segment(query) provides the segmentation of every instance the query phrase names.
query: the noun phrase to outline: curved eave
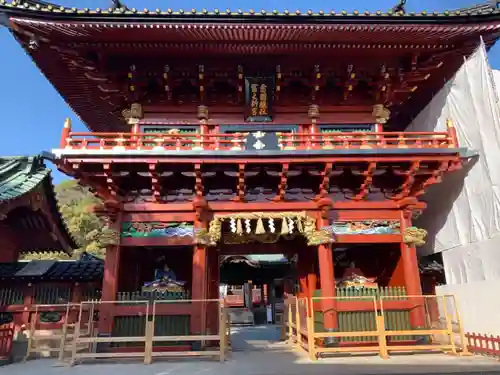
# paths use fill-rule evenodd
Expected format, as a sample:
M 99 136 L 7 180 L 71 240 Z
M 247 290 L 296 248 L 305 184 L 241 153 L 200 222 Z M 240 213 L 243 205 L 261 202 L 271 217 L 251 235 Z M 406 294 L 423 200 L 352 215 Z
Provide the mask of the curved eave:
M 335 23 L 358 24 L 375 22 L 380 24 L 391 23 L 443 24 L 452 23 L 457 23 L 461 24 L 489 22 L 499 20 L 500 10 L 492 7 L 464 9 L 453 11 L 435 12 L 431 11 L 413 12 L 404 13 L 389 11 L 360 12 L 355 10 L 350 12 L 346 11 L 308 11 L 304 12 L 290 11 L 259 11 L 201 10 L 174 11 L 170 9 L 165 10 L 157 9 L 150 10 L 126 9 L 81 9 L 45 4 L 24 3 L 0 1 L 0 11 L 9 16 L 16 16 L 50 20 L 95 21 L 110 22 L 119 20 L 125 22 L 161 22 L 180 21 L 188 23 L 202 23 L 206 22 L 225 23 L 289 23 L 293 24 L 328 23 Z
M 500 10 L 491 8 L 445 12 L 441 13 L 427 12 L 402 14 L 377 12 L 365 13 L 346 12 L 301 14 L 280 12 L 241 12 L 190 11 L 180 12 L 156 10 L 145 11 L 131 10 L 98 10 L 63 8 L 32 0 L 26 6 L 0 1 L 0 23 L 4 15 L 4 23 L 17 38 L 38 67 L 70 106 L 92 131 L 125 131 L 127 126 L 121 114 L 124 104 L 100 89 L 96 83 L 86 78 L 87 68 L 75 63 L 71 54 L 64 56 L 65 47 L 71 52 L 75 49 L 91 50 L 95 48 L 107 51 L 127 51 L 133 54 L 146 54 L 147 50 L 160 51 L 169 56 L 220 56 L 224 54 L 251 55 L 260 54 L 266 56 L 273 54 L 335 54 L 335 49 L 351 48 L 372 50 L 373 48 L 413 50 L 435 53 L 449 49 L 458 50 L 466 44 L 478 44 L 481 35 L 489 48 L 500 35 Z M 37 48 L 31 49 L 28 42 L 35 35 L 41 42 Z M 456 71 L 454 64 L 449 70 L 449 76 Z M 416 93 L 423 96 L 424 103 L 429 95 Z M 416 110 L 421 110 L 419 106 L 411 105 Z M 442 86 L 429 88 L 437 90 Z
M 2 187 L 2 195 L 0 198 L 0 208 L 2 203 L 7 211 L 11 207 L 17 206 L 16 202 L 22 201 L 24 205 L 29 205 L 32 201 L 31 197 L 33 193 L 38 193 L 43 195 L 43 201 L 47 205 L 40 207 L 55 229 L 57 238 L 56 242 L 58 247 L 53 246 L 49 249 L 45 248 L 43 244 L 33 247 L 20 249 L 21 252 L 40 251 L 63 251 L 71 254 L 72 250 L 77 247 L 65 224 L 59 211 L 57 200 L 52 182 L 51 171 L 46 166 L 43 160 L 39 155 L 35 157 L 19 157 L 3 158 L 4 164 L 0 168 L 0 175 L 4 180 L 0 182 L 0 187 Z M 13 164 L 20 163 L 17 167 Z

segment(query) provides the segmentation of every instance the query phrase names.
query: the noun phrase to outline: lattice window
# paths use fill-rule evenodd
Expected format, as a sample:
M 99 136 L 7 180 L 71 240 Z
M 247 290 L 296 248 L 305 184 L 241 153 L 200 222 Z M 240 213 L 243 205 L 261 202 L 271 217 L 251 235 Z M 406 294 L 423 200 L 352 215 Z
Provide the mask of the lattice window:
M 142 131 L 144 133 L 161 133 L 166 134 L 174 129 L 178 130 L 178 134 L 183 134 L 184 138 L 194 140 L 198 137 L 188 137 L 189 134 L 195 134 L 199 133 L 200 127 L 195 125 L 184 125 L 180 126 L 170 125 L 166 125 L 164 126 L 143 126 Z M 154 147 L 155 143 L 144 142 L 144 145 L 150 147 Z M 182 144 L 183 147 L 193 146 L 195 144 L 191 143 Z M 155 139 L 155 135 L 150 137 L 143 137 L 146 139 Z
M 350 132 L 375 132 L 375 124 L 340 124 L 338 125 L 322 125 L 318 126 L 319 132 L 324 133 Z

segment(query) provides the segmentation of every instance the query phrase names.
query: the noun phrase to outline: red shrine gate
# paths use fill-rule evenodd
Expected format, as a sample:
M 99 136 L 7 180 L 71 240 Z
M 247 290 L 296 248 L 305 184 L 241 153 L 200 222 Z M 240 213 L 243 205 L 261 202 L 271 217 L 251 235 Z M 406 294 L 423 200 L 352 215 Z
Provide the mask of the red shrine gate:
M 59 169 L 89 188 L 104 201 L 95 211 L 108 217 L 118 239 L 106 252 L 102 299 L 108 305 L 100 310 L 99 333 L 131 334 L 131 327 L 148 318 L 126 303 L 138 299 L 155 304 L 159 301 L 174 300 L 157 306 L 164 323 L 157 323 L 162 334 L 172 334 L 172 327 L 185 335 L 216 330 L 218 308 L 192 302 L 219 298 L 219 260 L 222 255 L 257 253 L 283 254 L 296 262 L 298 286 L 297 296 L 311 298 L 321 292 L 322 327 L 327 331 L 338 330 L 342 320 L 335 295 L 342 290 L 343 275 L 363 277 L 362 288 L 375 290 L 376 297 L 395 287 L 404 295 L 421 296 L 416 247 L 424 242 L 425 231 L 413 226 L 412 220 L 425 209 L 424 195 L 429 187 L 463 164 L 462 154 L 451 119 L 445 132 L 404 132 L 410 122 L 478 44 L 481 35 L 490 47 L 499 36 L 498 11 L 493 9 L 435 13 L 404 14 L 403 10 L 370 13 L 280 12 L 139 11 L 135 9 L 77 10 L 32 1 L 26 4 L 0 3 L 0 8 L 17 40 L 89 128 L 90 132 L 73 132 L 69 119 L 64 126 L 59 146 L 51 155 Z M 405 312 L 411 329 L 425 327 L 423 303 L 407 299 L 393 309 Z

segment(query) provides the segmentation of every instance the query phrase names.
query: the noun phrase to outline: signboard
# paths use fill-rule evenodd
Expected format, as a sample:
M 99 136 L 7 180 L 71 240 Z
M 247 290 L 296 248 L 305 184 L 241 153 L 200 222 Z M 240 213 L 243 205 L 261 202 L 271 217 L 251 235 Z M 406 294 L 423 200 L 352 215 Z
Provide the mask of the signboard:
M 274 79 L 270 77 L 247 77 L 245 80 L 246 118 L 245 120 L 249 122 L 272 122 L 272 104 L 274 88 Z

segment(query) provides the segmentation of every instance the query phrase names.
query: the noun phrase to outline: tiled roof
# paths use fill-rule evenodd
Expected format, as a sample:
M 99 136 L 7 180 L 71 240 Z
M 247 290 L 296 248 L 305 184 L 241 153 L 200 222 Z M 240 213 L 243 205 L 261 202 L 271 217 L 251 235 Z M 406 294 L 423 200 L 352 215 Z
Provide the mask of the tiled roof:
M 50 216 L 64 238 L 59 239 L 60 248 L 49 249 L 69 252 L 76 247 L 75 242 L 69 233 L 59 211 L 51 176 L 51 170 L 47 168 L 42 157 L 38 156 L 29 157 L 27 156 L 18 156 L 16 157 L 0 157 L 0 208 L 3 203 L 9 203 L 37 189 L 43 195 L 49 206 L 51 212 L 45 212 L 45 214 Z M 29 251 L 32 249 L 21 249 L 24 251 Z
M 42 261 L 23 262 L 9 263 L 0 263 L 0 280 L 27 281 L 40 281 L 44 280 L 49 281 L 99 281 L 102 279 L 104 270 L 104 262 L 96 260 L 90 261 L 79 261 L 57 261 L 49 268 L 41 274 L 25 276 L 26 275 L 21 275 L 20 271 L 29 264 L 33 262 L 44 262 Z
M 50 178 L 50 169 L 47 169 L 41 158 L 35 157 L 0 157 L 0 202 L 17 198 L 31 191 L 41 184 L 46 178 Z
M 410 12 L 401 12 L 390 9 L 386 10 L 366 11 L 354 10 L 350 11 L 344 10 L 320 10 L 316 11 L 310 10 L 303 12 L 299 10 L 269 10 L 215 9 L 211 10 L 205 9 L 182 9 L 176 10 L 170 9 L 141 9 L 124 7 L 103 9 L 99 8 L 92 9 L 86 8 L 67 7 L 42 1 L 30 0 L 26 1 L 20 0 L 0 0 L 0 8 L 7 10 L 18 10 L 46 15 L 69 16 L 93 16 L 97 17 L 108 16 L 129 17 L 144 16 L 152 18 L 158 17 L 167 18 L 218 17 L 222 20 L 230 18 L 234 20 L 248 17 L 265 18 L 271 21 L 277 18 L 281 20 L 287 18 L 299 20 L 310 17 L 317 18 L 357 18 L 361 20 L 366 17 L 375 18 L 404 18 L 410 20 L 416 17 L 428 19 L 439 19 L 443 21 L 448 17 L 460 17 L 477 16 L 493 14 L 500 14 L 495 2 L 489 1 L 483 4 L 467 8 L 455 10 Z

